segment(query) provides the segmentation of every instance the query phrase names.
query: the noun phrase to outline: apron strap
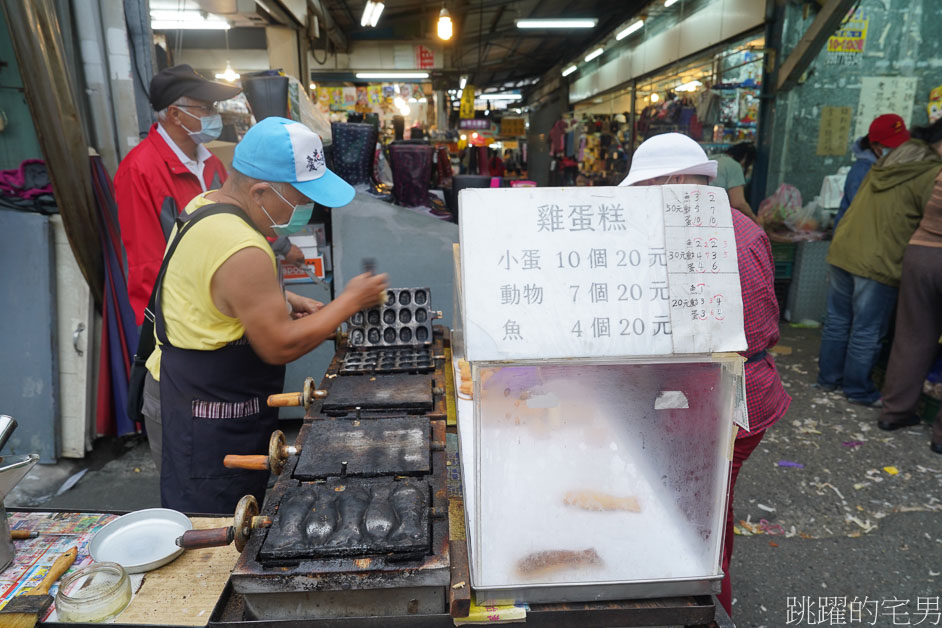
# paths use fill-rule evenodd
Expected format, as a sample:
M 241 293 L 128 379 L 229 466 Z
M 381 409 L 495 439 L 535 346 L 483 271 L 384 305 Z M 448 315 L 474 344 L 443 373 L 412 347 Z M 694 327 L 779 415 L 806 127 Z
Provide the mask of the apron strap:
M 231 214 L 239 217 L 255 230 L 259 231 L 242 209 L 236 205 L 223 203 L 216 203 L 202 207 L 192 214 L 178 216 L 176 222 L 177 232 L 164 257 L 151 297 L 146 314 L 151 314 L 155 329 L 157 337 L 163 345 L 172 346 L 166 334 L 165 322 L 162 312 L 161 302 L 162 282 L 170 260 L 184 234 L 194 225 L 203 219 L 218 214 Z

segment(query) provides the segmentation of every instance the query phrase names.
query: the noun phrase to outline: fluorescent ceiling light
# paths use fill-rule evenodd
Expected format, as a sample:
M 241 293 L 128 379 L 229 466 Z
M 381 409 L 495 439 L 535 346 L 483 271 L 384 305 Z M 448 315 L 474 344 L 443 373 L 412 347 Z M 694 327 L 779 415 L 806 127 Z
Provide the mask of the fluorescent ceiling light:
M 679 85 L 675 88 L 675 91 L 687 91 L 691 92 L 695 91 L 698 87 L 702 86 L 702 82 L 698 80 L 694 80 L 689 82 Z
M 384 9 L 384 3 L 381 1 L 368 0 L 365 6 L 361 19 L 361 27 L 367 27 L 365 26 L 375 27 L 377 24 Z
M 616 40 L 620 41 L 629 35 L 637 31 L 642 28 L 644 24 L 644 20 L 639 20 L 628 27 L 617 34 L 616 35 Z
M 354 75 L 359 79 L 427 79 L 430 75 L 426 72 L 358 72 Z
M 577 18 L 573 19 L 521 19 L 515 20 L 517 28 L 524 29 L 538 29 L 557 28 L 561 29 L 584 28 L 594 28 L 598 22 L 596 18 Z
M 679 0 L 665 0 L 664 3 L 664 8 L 668 8 L 677 2 Z
M 578 68 L 575 64 L 574 64 L 562 70 L 562 76 L 565 77 L 575 72 Z
M 464 89 L 466 85 L 468 80 L 468 75 L 464 75 L 460 77 L 459 82 L 459 89 Z
M 179 11 L 155 10 L 150 12 L 152 30 L 192 29 L 215 30 L 226 30 L 230 28 L 229 22 L 224 18 L 210 14 L 204 14 L 198 11 Z
M 494 101 L 499 100 L 518 100 L 521 98 L 521 94 L 508 93 L 491 93 L 487 94 L 479 94 L 477 97 L 478 100 Z
M 587 55 L 584 59 L 585 62 L 589 62 L 598 57 L 605 51 L 601 46 Z
M 370 19 L 369 25 L 374 28 L 377 24 L 382 13 L 384 9 L 384 2 L 375 2 L 373 12 Z

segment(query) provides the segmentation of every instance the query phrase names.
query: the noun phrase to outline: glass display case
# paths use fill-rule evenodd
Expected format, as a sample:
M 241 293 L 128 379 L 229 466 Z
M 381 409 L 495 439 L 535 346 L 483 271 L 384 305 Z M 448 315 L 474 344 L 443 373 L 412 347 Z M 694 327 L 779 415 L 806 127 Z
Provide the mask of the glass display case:
M 506 602 L 556 602 L 706 594 L 717 591 L 722 574 L 720 564 L 735 416 L 745 414 L 742 358 L 734 353 L 649 359 L 524 361 L 515 363 L 472 363 L 473 421 L 461 427 L 472 581 L 479 604 Z

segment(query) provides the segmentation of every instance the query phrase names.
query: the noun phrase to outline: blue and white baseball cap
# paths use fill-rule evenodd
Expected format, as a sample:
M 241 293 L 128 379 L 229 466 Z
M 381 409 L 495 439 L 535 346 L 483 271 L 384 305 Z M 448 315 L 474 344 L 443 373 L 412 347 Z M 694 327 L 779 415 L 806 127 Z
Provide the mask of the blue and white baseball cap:
M 289 183 L 308 198 L 327 207 L 340 207 L 347 204 L 354 198 L 355 189 L 326 167 L 323 144 L 319 136 L 302 123 L 279 117 L 268 117 L 251 127 L 235 148 L 232 167 L 241 174 L 264 181 Z

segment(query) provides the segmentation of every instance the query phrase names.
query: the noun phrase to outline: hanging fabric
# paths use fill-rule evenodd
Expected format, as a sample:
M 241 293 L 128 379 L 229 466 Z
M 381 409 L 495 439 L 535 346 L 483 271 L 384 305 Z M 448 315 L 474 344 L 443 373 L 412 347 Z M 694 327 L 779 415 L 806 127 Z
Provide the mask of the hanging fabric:
M 102 303 L 102 379 L 108 379 L 110 407 L 105 412 L 100 398 L 99 415 L 96 423 L 98 434 L 121 436 L 138 432 L 138 427 L 127 415 L 127 396 L 132 354 L 138 343 L 138 332 L 128 295 L 124 252 L 117 220 L 117 210 L 112 183 L 99 156 L 92 156 L 90 160 L 93 191 L 102 228 L 99 235 L 104 261 L 104 293 Z

